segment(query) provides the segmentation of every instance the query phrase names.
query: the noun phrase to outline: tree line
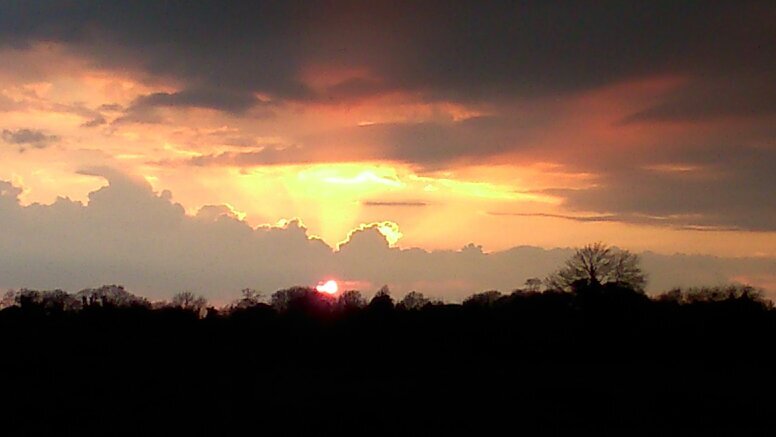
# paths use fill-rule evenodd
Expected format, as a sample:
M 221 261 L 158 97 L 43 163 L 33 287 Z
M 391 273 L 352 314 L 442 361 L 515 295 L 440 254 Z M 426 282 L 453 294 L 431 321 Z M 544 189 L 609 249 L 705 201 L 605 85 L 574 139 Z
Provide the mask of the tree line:
M 347 290 L 333 296 L 317 292 L 313 287 L 297 286 L 279 290 L 267 297 L 251 287 L 241 290 L 239 299 L 219 308 L 209 305 L 206 298 L 189 291 L 175 293 L 170 300 L 154 302 L 128 292 L 122 285 L 106 285 L 101 287 L 87 289 L 71 294 L 59 289 L 42 291 L 29 289 L 9 290 L 0 301 L 0 309 L 13 307 L 38 308 L 47 312 L 69 312 L 98 307 L 131 307 L 155 310 L 174 309 L 192 312 L 202 317 L 219 315 L 223 316 L 260 305 L 282 312 L 299 307 L 315 307 L 318 311 L 341 312 L 347 313 L 370 307 L 394 308 L 398 310 L 419 310 L 427 306 L 444 306 L 444 301 L 427 297 L 421 292 L 411 291 L 396 302 L 387 286 L 382 286 L 369 301 L 357 290 Z M 522 287 L 513 290 L 512 294 L 523 295 L 541 293 L 632 293 L 642 295 L 648 278 L 639 265 L 639 257 L 629 251 L 614 248 L 599 242 L 577 249 L 561 268 L 544 278 L 528 278 Z M 676 288 L 652 298 L 659 301 L 692 302 L 746 298 L 759 302 L 770 309 L 771 303 L 764 298 L 762 290 L 746 285 L 733 284 L 713 287 Z M 508 296 L 496 289 L 472 294 L 463 301 L 463 305 L 491 305 Z
M 685 431 L 742 435 L 749 429 L 775 429 L 776 381 L 768 376 L 776 364 L 771 350 L 776 333 L 776 311 L 760 290 L 741 285 L 671 290 L 656 296 L 647 296 L 643 289 L 646 279 L 634 255 L 596 243 L 579 249 L 560 269 L 544 279 L 532 278 L 510 294 L 492 290 L 473 294 L 460 303 L 444 303 L 412 291 L 396 300 L 385 286 L 368 299 L 354 289 L 332 296 L 307 287 L 290 287 L 265 296 L 250 288 L 229 305 L 216 309 L 194 293 L 180 293 L 167 302 L 151 302 L 114 285 L 77 292 L 20 290 L 5 296 L 0 314 L 2 385 L 0 435 L 133 435 L 150 432 L 199 435 L 227 435 L 248 432 L 275 435 L 388 435 L 555 433 L 580 432 L 660 435 Z

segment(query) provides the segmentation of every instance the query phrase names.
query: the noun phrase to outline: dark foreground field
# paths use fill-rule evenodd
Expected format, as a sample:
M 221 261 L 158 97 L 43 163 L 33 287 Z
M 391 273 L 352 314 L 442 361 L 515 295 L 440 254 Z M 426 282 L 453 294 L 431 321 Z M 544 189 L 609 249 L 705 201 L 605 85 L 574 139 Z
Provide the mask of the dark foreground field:
M 522 293 L 491 300 L 473 300 L 464 305 L 427 305 L 417 310 L 396 309 L 389 301 L 375 302 L 363 309 L 336 309 L 310 295 L 290 303 L 283 313 L 263 304 L 202 318 L 187 310 L 92 305 L 76 311 L 56 311 L 37 306 L 13 307 L 0 312 L 2 397 L 0 435 L 134 435 L 166 433 L 173 435 L 337 435 L 343 433 L 413 435 L 445 434 L 492 435 L 517 434 L 524 430 L 569 434 L 584 430 L 623 435 L 665 435 L 666 431 L 737 435 L 754 430 L 765 431 L 776 427 L 776 387 L 772 352 L 776 330 L 776 312 L 755 297 L 743 296 L 653 300 L 626 290 L 599 290 L 576 293 Z

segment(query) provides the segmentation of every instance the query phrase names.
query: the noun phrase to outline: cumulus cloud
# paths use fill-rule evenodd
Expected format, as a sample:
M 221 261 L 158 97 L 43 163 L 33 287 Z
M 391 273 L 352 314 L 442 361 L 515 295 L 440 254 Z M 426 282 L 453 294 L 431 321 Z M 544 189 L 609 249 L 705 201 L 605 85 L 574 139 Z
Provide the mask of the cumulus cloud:
M 459 250 L 437 251 L 391 247 L 380 229 L 381 223 L 360 227 L 336 250 L 309 235 L 299 221 L 290 221 L 284 226 L 249 227 L 229 206 L 208 206 L 195 216 L 188 216 L 169 192 L 155 193 L 145 181 L 133 179 L 111 169 L 93 168 L 83 173 L 104 177 L 109 185 L 91 193 L 87 205 L 60 197 L 54 204 L 21 206 L 18 197 L 22 191 L 8 182 L 0 182 L 0 247 L 14 248 L 0 252 L 0 287 L 64 288 L 72 291 L 107 283 L 121 283 L 138 293 L 154 298 L 164 298 L 183 290 L 193 290 L 221 303 L 235 298 L 241 288 L 252 287 L 268 292 L 294 284 L 313 285 L 323 278 L 331 277 L 365 285 L 367 294 L 387 283 L 398 295 L 414 290 L 451 300 L 458 300 L 473 292 L 489 289 L 508 291 L 520 286 L 528 277 L 542 277 L 558 267 L 571 253 L 570 249 L 545 250 L 533 247 L 518 247 L 500 252 L 484 253 L 481 247 L 470 245 Z M 776 267 L 775 259 L 726 259 L 707 256 L 643 254 L 645 267 L 650 274 L 652 291 L 679 285 L 715 284 L 735 278 L 764 278 Z
M 224 211 L 208 208 L 198 217 L 187 216 L 181 206 L 171 201 L 170 193 L 154 194 L 146 183 L 103 169 L 91 169 L 87 174 L 100 174 L 109 179 L 109 185 L 90 194 L 88 205 L 62 198 L 50 205 L 18 206 L 18 191 L 6 184 L 0 204 L 0 214 L 2 247 L 14 247 L 14 251 L 2 251 L 0 263 L 2 286 L 60 287 L 79 289 L 89 284 L 121 282 L 145 294 L 159 298 L 184 289 L 201 291 L 213 298 L 223 297 L 242 287 L 274 288 L 294 283 L 312 283 L 328 271 L 327 258 L 331 251 L 323 242 L 308 239 L 304 229 L 293 223 L 283 228 L 251 228 Z
M 23 151 L 30 147 L 38 149 L 42 149 L 46 148 L 60 140 L 59 136 L 53 135 L 49 135 L 40 130 L 23 128 L 23 129 L 14 130 L 4 129 L 2 132 L 2 138 L 6 143 L 19 146 L 21 151 Z

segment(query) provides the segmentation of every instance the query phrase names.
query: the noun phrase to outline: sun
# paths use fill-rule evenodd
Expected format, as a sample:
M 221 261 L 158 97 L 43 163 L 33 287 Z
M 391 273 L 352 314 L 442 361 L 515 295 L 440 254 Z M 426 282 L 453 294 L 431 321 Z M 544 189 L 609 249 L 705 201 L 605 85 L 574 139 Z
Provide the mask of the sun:
M 329 280 L 324 283 L 319 283 L 316 287 L 316 291 L 321 293 L 325 293 L 331 295 L 336 294 L 339 288 L 337 282 L 333 280 Z

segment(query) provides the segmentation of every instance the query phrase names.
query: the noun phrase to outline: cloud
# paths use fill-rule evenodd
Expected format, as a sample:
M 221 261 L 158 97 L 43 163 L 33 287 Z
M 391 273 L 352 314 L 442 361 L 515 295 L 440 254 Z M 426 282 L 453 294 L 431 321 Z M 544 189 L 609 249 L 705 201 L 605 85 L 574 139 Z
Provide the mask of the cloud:
M 676 229 L 699 231 L 730 231 L 741 230 L 736 227 L 723 227 L 715 225 L 710 225 L 690 224 L 694 220 L 698 220 L 697 216 L 695 217 L 670 216 L 664 217 L 635 214 L 630 214 L 586 215 L 572 215 L 545 213 L 522 213 L 500 212 L 488 212 L 489 215 L 500 216 L 529 217 L 536 217 L 555 218 L 585 223 L 619 222 L 633 224 L 659 226 L 672 227 Z
M 200 108 L 215 109 L 237 114 L 242 113 L 261 102 L 253 94 L 247 91 L 229 91 L 221 89 L 199 88 L 201 89 L 188 89 L 178 92 L 170 93 L 162 92 L 145 95 L 135 100 L 126 111 L 130 113 L 142 111 L 146 109 L 160 107 Z
M 183 290 L 192 290 L 222 304 L 236 298 L 240 288 L 251 287 L 267 292 L 294 284 L 313 285 L 323 278 L 331 277 L 365 285 L 367 294 L 387 283 L 398 296 L 413 289 L 450 300 L 458 300 L 473 292 L 489 289 L 513 290 L 530 277 L 542 277 L 558 267 L 571 253 L 570 249 L 545 250 L 533 247 L 518 247 L 500 252 L 484 253 L 479 246 L 469 245 L 459 250 L 431 251 L 390 247 L 380 227 L 386 226 L 388 231 L 399 232 L 395 224 L 387 222 L 361 226 L 336 250 L 309 235 L 299 221 L 291 221 L 282 226 L 249 227 L 229 206 L 208 206 L 195 216 L 188 216 L 170 192 L 154 193 L 146 182 L 107 168 L 91 168 L 82 173 L 106 178 L 108 185 L 91 193 L 87 205 L 60 197 L 54 204 L 21 206 L 18 197 L 22 191 L 10 183 L 0 181 L 0 246 L 16 249 L 0 252 L 0 287 L 64 288 L 72 291 L 107 283 L 121 283 L 136 292 L 155 299 L 164 298 Z M 644 257 L 645 268 L 650 274 L 652 291 L 679 285 L 716 284 L 734 278 L 765 278 L 776 266 L 774 258 L 719 258 L 707 256 L 678 255 L 670 256 L 647 253 Z
M 2 94 L 0 94 L 0 112 L 6 112 L 10 111 L 15 110 L 21 107 L 22 105 Z
M 59 141 L 59 137 L 55 135 L 48 135 L 40 130 L 23 128 L 25 129 L 12 130 L 4 129 L 2 132 L 2 138 L 6 143 L 20 146 L 20 150 L 23 151 L 28 147 L 39 149 L 44 149 Z
M 100 115 L 97 116 L 81 124 L 82 127 L 86 127 L 88 128 L 92 127 L 96 127 L 107 124 L 107 121 L 104 116 Z
M 101 175 L 109 179 L 109 185 L 90 194 L 87 205 L 61 198 L 51 205 L 33 205 L 22 208 L 18 203 L 18 190 L 3 189 L 4 195 L 0 200 L 0 240 L 3 246 L 19 248 L 0 255 L 3 287 L 62 287 L 75 290 L 91 284 L 121 282 L 144 294 L 159 298 L 186 289 L 199 291 L 214 299 L 223 298 L 241 287 L 249 286 L 270 289 L 297 283 L 313 283 L 329 270 L 326 262 L 332 250 L 322 242 L 308 238 L 304 229 L 294 223 L 282 228 L 252 228 L 226 213 L 207 208 L 197 217 L 189 217 L 180 205 L 172 202 L 170 193 L 154 194 L 146 183 L 106 169 L 90 169 L 83 174 Z
M 465 167 L 498 164 L 516 169 L 482 175 L 483 183 L 510 184 L 517 193 L 535 187 L 564 199 L 564 205 L 546 211 L 570 220 L 648 224 L 693 229 L 731 229 L 774 231 L 774 114 L 776 65 L 772 61 L 774 4 L 766 2 L 608 2 L 558 5 L 545 2 L 469 2 L 452 7 L 434 2 L 330 2 L 325 9 L 311 2 L 228 3 L 207 0 L 191 3 L 149 1 L 92 3 L 32 0 L 24 2 L 0 2 L 0 49 L 11 47 L 31 59 L 3 69 L 3 76 L 17 81 L 0 95 L 0 109 L 41 119 L 25 126 L 49 127 L 69 140 L 59 155 L 72 166 L 76 147 L 89 147 L 109 138 L 106 155 L 146 158 L 121 160 L 128 166 L 154 165 L 179 168 L 151 169 L 169 181 L 219 170 L 187 167 L 238 167 L 368 161 L 404 167 L 415 173 L 449 174 L 451 180 L 468 173 Z M 433 197 L 403 192 L 400 197 L 363 202 L 371 214 L 411 212 L 405 199 Z M 525 174 L 523 166 L 540 162 L 568 171 L 567 177 Z M 50 146 L 60 139 L 48 132 L 29 130 L 45 139 L 17 145 L 23 148 Z M 183 145 L 201 157 L 163 152 L 163 143 Z M 212 136 L 190 133 L 193 123 L 204 131 L 217 125 L 234 129 Z M 178 126 L 127 126 L 122 123 L 164 123 Z M 6 131 L 2 139 L 11 143 L 20 131 Z M 508 211 L 516 205 L 494 204 L 486 208 Z M 73 113 L 83 129 L 70 131 Z M 223 215 L 209 208 L 197 223 L 213 215 Z M 665 171 L 673 166 L 688 167 L 689 171 Z M 116 176 L 108 193 L 118 193 Z M 115 123 L 110 129 L 85 129 Z
M 246 167 L 287 164 L 299 164 L 315 162 L 340 162 L 360 160 L 389 160 L 413 164 L 428 170 L 440 168 L 455 161 L 476 158 L 489 158 L 519 148 L 521 139 L 528 134 L 520 131 L 523 127 L 521 122 L 493 117 L 477 117 L 460 121 L 439 122 L 381 123 L 349 128 L 331 133 L 327 137 L 315 136 L 300 139 L 300 143 L 289 146 L 265 146 L 260 151 L 226 152 L 195 157 L 175 162 L 179 165 L 210 166 L 231 166 Z M 331 153 L 326 142 L 371 145 L 357 149 L 349 149 L 344 153 Z
M 515 120 L 493 117 L 475 117 L 469 119 L 444 123 L 434 122 L 375 124 L 361 127 L 365 136 L 381 144 L 381 154 L 387 158 L 433 167 L 440 164 L 476 156 L 481 158 L 500 154 L 511 149 L 521 141 L 520 124 Z
M 754 75 L 734 77 L 717 77 L 691 81 L 678 89 L 662 96 L 659 103 L 629 115 L 620 120 L 618 124 L 623 125 L 647 122 L 668 122 L 699 121 L 727 117 L 749 118 L 770 116 L 776 114 L 776 83 L 772 80 L 773 72 L 765 75 Z
M 726 138 L 719 145 L 707 144 L 697 148 L 690 147 L 670 149 L 668 157 L 679 163 L 683 171 L 663 171 L 660 166 L 638 166 L 634 163 L 626 163 L 602 168 L 595 185 L 587 188 L 546 190 L 550 194 L 565 198 L 564 207 L 576 212 L 601 212 L 613 219 L 634 223 L 650 222 L 682 227 L 735 229 L 770 232 L 776 230 L 776 204 L 772 201 L 776 196 L 776 180 L 773 173 L 776 163 L 776 149 L 768 147 L 737 145 Z
M 226 5 L 217 1 L 203 1 L 196 4 L 147 1 L 108 3 L 95 8 L 87 2 L 62 4 L 35 0 L 21 4 L 4 2 L 0 14 L 0 43 L 22 46 L 45 40 L 66 44 L 103 66 L 173 79 L 192 89 L 203 86 L 213 94 L 204 100 L 185 94 L 154 97 L 171 103 L 206 105 L 232 110 L 250 103 L 241 98 L 235 107 L 230 95 L 249 96 L 258 91 L 282 100 L 313 101 L 339 100 L 396 91 L 418 93 L 429 99 L 462 101 L 495 100 L 517 96 L 556 96 L 588 90 L 616 82 L 663 73 L 684 73 L 695 75 L 708 70 L 728 73 L 734 77 L 753 71 L 772 71 L 773 5 L 762 2 L 717 2 L 700 6 L 694 2 L 610 2 L 558 6 L 544 2 L 475 2 L 449 7 L 433 2 L 334 2 L 324 9 L 309 2 L 290 2 Z M 333 64 L 376 72 L 377 79 L 352 78 L 319 94 L 304 82 L 300 73 L 310 65 Z
M 337 162 L 338 158 L 333 156 L 327 158 L 310 155 L 309 151 L 297 147 L 283 148 L 268 146 L 256 151 L 244 152 L 226 152 L 189 158 L 184 161 L 162 162 L 156 164 L 161 165 L 190 165 L 203 167 L 210 166 L 223 166 L 246 167 L 312 163 L 329 162 Z
M 420 201 L 365 201 L 361 204 L 365 206 L 376 207 L 424 207 L 428 205 L 428 203 Z

